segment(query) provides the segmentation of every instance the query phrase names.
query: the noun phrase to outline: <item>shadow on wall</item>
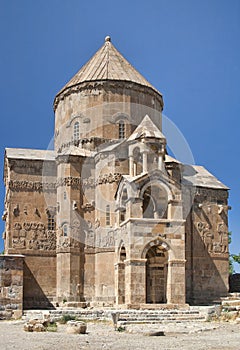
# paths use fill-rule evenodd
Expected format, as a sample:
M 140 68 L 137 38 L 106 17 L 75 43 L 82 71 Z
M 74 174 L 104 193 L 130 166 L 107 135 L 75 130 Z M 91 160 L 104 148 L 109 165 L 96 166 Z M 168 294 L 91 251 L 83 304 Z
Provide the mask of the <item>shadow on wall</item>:
M 240 293 L 240 273 L 235 273 L 237 274 L 230 275 L 229 278 L 229 292 L 232 293 L 236 292 Z
M 24 266 L 23 281 L 24 279 L 23 288 L 23 309 L 54 309 L 53 305 L 46 296 L 39 285 L 32 273 L 25 262 L 24 261 Z
M 226 296 L 228 292 L 228 254 L 220 251 L 218 252 L 213 252 L 213 243 L 211 239 L 208 241 L 203 238 L 195 227 L 193 235 L 192 249 L 187 248 L 188 252 L 191 251 L 191 267 L 187 264 L 190 269 L 187 269 L 187 278 L 191 278 L 191 293 L 188 293 L 187 302 L 192 305 L 205 305 L 217 303 L 220 299 L 220 297 Z
M 186 235 L 186 257 L 187 261 L 186 266 L 187 302 L 191 305 L 203 305 L 214 304 L 220 301 L 220 297 L 225 297 L 228 293 L 229 264 L 228 257 L 227 246 L 223 244 L 224 240 L 221 244 L 221 238 L 216 231 L 214 236 L 213 233 L 211 223 L 207 217 L 203 216 L 205 220 L 205 232 L 200 225 L 198 227 L 196 221 L 192 228 L 192 234 Z M 188 221 L 189 222 L 190 215 L 189 214 Z

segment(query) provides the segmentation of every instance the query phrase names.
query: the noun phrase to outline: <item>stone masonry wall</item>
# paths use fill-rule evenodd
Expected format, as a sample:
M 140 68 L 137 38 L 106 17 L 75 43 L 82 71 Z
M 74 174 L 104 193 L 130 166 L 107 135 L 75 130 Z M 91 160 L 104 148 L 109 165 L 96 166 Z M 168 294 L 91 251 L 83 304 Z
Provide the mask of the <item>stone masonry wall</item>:
M 2 255 L 0 258 L 0 320 L 3 319 L 18 318 L 22 316 L 23 300 L 23 267 L 24 257 L 20 255 L 16 256 L 10 255 Z

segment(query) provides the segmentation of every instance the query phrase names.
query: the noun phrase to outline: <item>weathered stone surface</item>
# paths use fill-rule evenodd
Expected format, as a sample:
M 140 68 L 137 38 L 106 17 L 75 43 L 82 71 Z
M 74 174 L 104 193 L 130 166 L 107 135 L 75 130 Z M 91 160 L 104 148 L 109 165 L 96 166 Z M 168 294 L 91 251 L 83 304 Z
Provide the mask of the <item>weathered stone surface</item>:
M 21 317 L 22 313 L 23 291 L 23 276 L 24 256 L 5 255 L 1 255 L 0 258 L 0 319 L 4 319 L 17 318 Z
M 70 334 L 85 334 L 87 329 L 87 327 L 86 323 L 79 321 L 68 321 L 67 324 L 66 332 Z
M 24 324 L 24 330 L 28 332 L 42 332 L 46 331 L 47 326 L 49 325 L 50 319 L 49 317 L 44 317 L 41 319 L 35 318 L 30 320 Z

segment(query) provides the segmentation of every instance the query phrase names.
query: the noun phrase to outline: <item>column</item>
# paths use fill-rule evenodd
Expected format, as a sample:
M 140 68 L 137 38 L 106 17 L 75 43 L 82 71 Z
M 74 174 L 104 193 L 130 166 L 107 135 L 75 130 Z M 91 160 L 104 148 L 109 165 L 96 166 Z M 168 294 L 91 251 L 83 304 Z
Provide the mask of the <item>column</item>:
M 132 259 L 125 261 L 125 303 L 132 306 L 138 306 L 146 303 L 146 263 L 147 259 Z
M 126 303 L 125 302 L 125 264 L 124 262 L 120 262 L 115 264 L 115 289 L 116 303 L 117 305 Z
M 133 155 L 129 155 L 129 172 L 130 176 L 134 176 L 134 162 Z
M 163 171 L 163 158 L 162 154 L 159 154 L 158 163 L 158 169 L 162 171 Z
M 147 163 L 147 151 L 143 151 L 142 153 L 143 161 L 143 167 L 142 171 L 143 173 L 147 172 L 148 168 Z
M 168 268 L 167 289 L 167 303 L 170 304 L 185 304 L 186 302 L 185 280 L 185 264 L 186 260 L 178 259 L 174 259 L 176 260 L 170 260 L 168 264 Z

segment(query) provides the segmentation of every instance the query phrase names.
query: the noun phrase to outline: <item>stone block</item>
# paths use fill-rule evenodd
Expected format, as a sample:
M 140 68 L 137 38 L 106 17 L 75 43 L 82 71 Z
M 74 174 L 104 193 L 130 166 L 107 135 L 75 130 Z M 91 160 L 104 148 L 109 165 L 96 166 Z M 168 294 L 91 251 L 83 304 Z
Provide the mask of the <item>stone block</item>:
M 68 321 L 67 324 L 66 332 L 69 334 L 85 334 L 87 329 L 87 327 L 86 323 L 79 321 Z

